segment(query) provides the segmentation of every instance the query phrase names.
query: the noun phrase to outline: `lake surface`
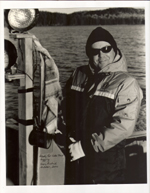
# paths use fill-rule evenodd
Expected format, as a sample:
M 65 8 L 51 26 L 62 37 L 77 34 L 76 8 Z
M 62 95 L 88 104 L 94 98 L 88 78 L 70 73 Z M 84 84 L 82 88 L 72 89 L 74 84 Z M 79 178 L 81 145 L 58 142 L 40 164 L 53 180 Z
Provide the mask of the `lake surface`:
M 60 75 L 60 80 L 62 87 L 64 86 L 66 81 L 70 76 L 74 69 L 79 66 L 84 65 L 88 63 L 88 59 L 85 53 L 85 49 L 86 41 L 88 37 L 92 30 L 98 26 L 58 26 L 56 27 L 37 27 L 33 28 L 30 32 L 34 34 L 40 41 L 43 46 L 47 49 L 55 61 L 59 69 Z M 107 30 L 113 35 L 116 41 L 118 46 L 125 55 L 127 60 L 129 73 L 137 79 L 143 91 L 144 98 L 141 105 L 145 108 L 146 99 L 145 94 L 146 85 L 145 80 L 145 25 L 111 25 L 109 26 L 102 26 Z M 17 97 L 17 90 L 18 86 L 13 83 L 6 83 L 6 118 L 12 118 L 17 116 L 17 110 L 18 106 Z
M 64 83 L 70 75 L 73 70 L 80 65 L 84 65 L 88 63 L 87 57 L 85 53 L 85 46 L 87 38 L 93 29 L 98 26 L 70 26 L 68 27 L 38 27 L 31 29 L 31 33 L 35 34 L 39 39 L 41 43 L 49 52 L 54 59 L 58 67 L 59 67 L 60 73 L 61 82 Z M 126 57 L 128 63 L 129 71 L 134 77 L 136 77 L 142 87 L 145 88 L 145 25 L 138 26 L 140 25 L 115 25 L 113 26 L 104 26 L 104 28 L 111 32 L 115 39 L 119 48 L 122 50 Z

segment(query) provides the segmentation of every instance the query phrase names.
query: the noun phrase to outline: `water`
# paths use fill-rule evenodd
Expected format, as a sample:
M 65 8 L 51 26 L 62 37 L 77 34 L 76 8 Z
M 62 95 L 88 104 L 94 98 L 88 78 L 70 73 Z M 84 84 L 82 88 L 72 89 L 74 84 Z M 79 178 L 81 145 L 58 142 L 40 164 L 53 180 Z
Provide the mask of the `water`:
M 33 28 L 30 32 L 34 34 L 40 41 L 43 46 L 47 49 L 55 61 L 59 69 L 60 75 L 60 81 L 63 88 L 66 81 L 70 76 L 74 69 L 79 66 L 84 65 L 88 63 L 88 59 L 85 53 L 85 46 L 87 38 L 93 29 L 98 26 L 58 26 L 56 27 L 39 27 Z M 142 89 L 144 94 L 144 98 L 141 105 L 145 108 L 146 99 L 145 94 L 146 85 L 145 82 L 145 25 L 111 25 L 109 26 L 104 26 L 104 28 L 108 30 L 114 37 L 116 41 L 118 46 L 122 51 L 125 55 L 127 60 L 129 73 L 136 78 L 140 85 Z M 6 118 L 15 117 L 17 116 L 17 90 L 18 86 L 13 83 L 6 83 Z
M 82 65 L 87 64 L 88 60 L 85 51 L 85 46 L 87 38 L 91 31 L 97 26 L 80 26 L 78 27 L 74 26 L 69 27 L 50 27 L 34 28 L 30 31 L 33 33 L 40 39 L 40 41 L 45 48 L 47 48 L 51 55 L 54 59 L 59 68 L 60 72 L 60 79 L 63 84 L 70 75 L 73 70 L 78 66 Z M 113 25 L 115 26 L 104 26 L 114 37 L 117 43 L 119 48 L 122 50 L 126 57 L 128 63 L 129 71 L 134 77 L 136 77 L 140 85 L 145 88 L 145 25 L 131 25 L 133 26 L 125 25 L 117 25 L 119 26 Z

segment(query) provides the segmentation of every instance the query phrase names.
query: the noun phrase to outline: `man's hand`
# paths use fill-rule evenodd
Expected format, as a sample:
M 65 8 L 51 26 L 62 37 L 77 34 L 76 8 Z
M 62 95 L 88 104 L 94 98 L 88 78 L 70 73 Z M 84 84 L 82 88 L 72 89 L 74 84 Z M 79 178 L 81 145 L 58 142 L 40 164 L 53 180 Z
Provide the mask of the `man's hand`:
M 76 160 L 80 158 L 85 156 L 85 155 L 82 148 L 80 140 L 79 142 L 71 143 L 73 144 L 69 145 L 69 151 L 72 158 L 70 161 L 71 161 L 71 162 Z

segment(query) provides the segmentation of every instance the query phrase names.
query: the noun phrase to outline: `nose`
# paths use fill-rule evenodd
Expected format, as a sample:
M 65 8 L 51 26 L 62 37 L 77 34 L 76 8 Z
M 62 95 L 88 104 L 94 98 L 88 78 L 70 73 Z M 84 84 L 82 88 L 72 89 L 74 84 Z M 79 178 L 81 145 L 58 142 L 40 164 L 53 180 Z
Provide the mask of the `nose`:
M 101 58 L 103 55 L 103 53 L 100 49 L 99 52 L 98 56 Z

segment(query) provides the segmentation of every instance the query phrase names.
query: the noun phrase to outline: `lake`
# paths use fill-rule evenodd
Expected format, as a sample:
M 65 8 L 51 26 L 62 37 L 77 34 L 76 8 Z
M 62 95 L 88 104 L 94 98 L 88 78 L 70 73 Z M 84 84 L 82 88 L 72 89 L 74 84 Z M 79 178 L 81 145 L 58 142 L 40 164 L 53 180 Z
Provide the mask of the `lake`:
M 32 33 L 39 39 L 41 43 L 49 52 L 55 61 L 59 69 L 60 75 L 60 81 L 63 88 L 66 81 L 76 67 L 87 64 L 88 63 L 88 59 L 85 53 L 85 47 L 87 38 L 93 29 L 94 29 L 98 26 L 57 26 L 53 27 L 35 27 L 29 32 Z M 136 78 L 140 85 L 143 91 L 144 97 L 142 104 L 142 110 L 144 110 L 144 114 L 141 115 L 145 117 L 146 109 L 146 96 L 145 92 L 146 88 L 145 77 L 145 25 L 110 25 L 108 26 L 102 26 L 107 30 L 113 35 L 116 41 L 118 46 L 122 51 L 125 55 L 127 60 L 129 73 Z M 17 115 L 17 90 L 18 86 L 13 83 L 6 83 L 6 118 L 15 118 Z M 145 118 L 144 121 L 145 124 Z

